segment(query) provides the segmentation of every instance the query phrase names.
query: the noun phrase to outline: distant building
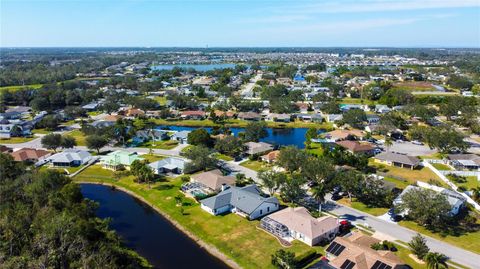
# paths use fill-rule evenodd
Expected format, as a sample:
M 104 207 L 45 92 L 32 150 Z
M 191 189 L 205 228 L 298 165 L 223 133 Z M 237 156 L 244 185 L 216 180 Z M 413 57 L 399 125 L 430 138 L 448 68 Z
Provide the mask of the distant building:
M 393 152 L 384 152 L 375 156 L 374 159 L 377 162 L 391 166 L 395 166 L 405 168 L 412 169 L 412 170 L 419 166 L 421 164 L 421 160 L 417 157 L 399 153 Z
M 268 152 L 273 150 L 274 148 L 272 145 L 264 142 L 246 142 L 245 145 L 247 149 L 246 152 L 247 155 L 257 155 L 264 154 Z
M 181 144 L 187 144 L 188 142 L 188 134 L 191 132 L 189 131 L 180 131 L 175 133 L 169 138 L 172 140 L 177 141 Z

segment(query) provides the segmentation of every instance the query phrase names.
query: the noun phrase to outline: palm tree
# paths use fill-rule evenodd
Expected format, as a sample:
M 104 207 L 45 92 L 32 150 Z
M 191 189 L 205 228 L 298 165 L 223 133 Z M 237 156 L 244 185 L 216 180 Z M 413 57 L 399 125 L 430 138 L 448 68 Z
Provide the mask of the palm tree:
M 326 202 L 325 201 L 325 196 L 327 193 L 327 191 L 325 185 L 321 183 L 318 184 L 311 188 L 313 198 L 317 200 L 319 203 L 319 214 L 322 210 L 322 203 Z
M 437 252 L 429 252 L 429 253 L 425 255 L 424 260 L 426 261 L 428 269 L 441 269 L 448 268 L 448 266 L 446 263 L 446 262 L 448 259 L 445 255 Z
M 384 144 L 387 149 L 387 152 L 393 144 L 392 140 L 391 139 L 391 138 L 386 136 L 385 138 L 385 142 Z
M 471 189 L 472 193 L 472 199 L 477 202 L 480 202 L 480 187 L 475 187 L 477 188 L 473 188 Z

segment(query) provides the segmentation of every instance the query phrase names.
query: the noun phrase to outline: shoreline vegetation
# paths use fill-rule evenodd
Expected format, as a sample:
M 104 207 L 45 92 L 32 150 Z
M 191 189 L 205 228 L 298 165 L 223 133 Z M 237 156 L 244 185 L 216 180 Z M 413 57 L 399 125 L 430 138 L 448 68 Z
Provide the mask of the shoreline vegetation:
M 109 186 L 114 188 L 127 194 L 141 201 L 145 204 L 149 206 L 153 209 L 159 214 L 170 222 L 175 228 L 179 230 L 186 235 L 202 248 L 203 248 L 212 255 L 224 262 L 225 264 L 234 269 L 241 269 L 242 267 L 238 265 L 235 261 L 230 258 L 223 253 L 214 246 L 205 242 L 194 234 L 184 227 L 169 215 L 163 211 L 154 204 L 138 194 L 133 191 L 126 188 L 113 183 L 99 181 L 97 182 L 89 181 L 73 180 L 78 184 L 88 184 Z

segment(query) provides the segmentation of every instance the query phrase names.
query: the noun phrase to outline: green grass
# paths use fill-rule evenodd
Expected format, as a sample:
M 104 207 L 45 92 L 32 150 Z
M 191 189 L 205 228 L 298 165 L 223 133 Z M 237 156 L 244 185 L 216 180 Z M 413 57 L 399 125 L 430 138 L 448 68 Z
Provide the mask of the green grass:
M 0 140 L 0 144 L 15 144 L 28 142 L 35 139 L 35 137 L 13 137 L 9 138 L 1 138 Z
M 404 221 L 399 222 L 400 225 L 410 229 L 426 235 L 458 247 L 480 254 L 480 231 L 472 232 L 463 234 L 459 236 L 454 236 L 450 235 L 444 236 L 438 233 L 435 233 L 416 223 L 412 221 Z
M 75 138 L 76 141 L 78 146 L 86 146 L 86 136 L 79 130 L 74 130 L 66 134 L 67 135 L 72 137 Z
M 156 101 L 161 105 L 165 105 L 167 101 L 167 98 L 163 96 L 155 96 L 157 97 L 152 98 Z
M 148 141 L 138 146 L 139 147 L 146 148 L 159 149 L 163 149 L 167 150 L 175 148 L 177 145 L 178 147 L 178 141 L 168 140 L 164 140 L 166 141 L 159 141 L 151 142 L 153 141 Z
M 269 168 L 271 166 L 267 164 L 259 161 L 248 160 L 241 163 L 240 164 L 240 165 L 250 169 L 258 172 L 259 171 L 265 170 Z
M 409 254 L 411 254 L 411 251 L 408 249 L 401 246 L 397 244 L 393 244 L 396 246 L 397 250 L 397 252 L 395 252 L 395 255 L 401 259 L 404 262 L 409 265 L 414 269 L 426 269 L 428 265 L 424 264 L 420 264 L 410 257 Z
M 33 129 L 32 132 L 34 134 L 49 134 L 53 132 L 51 131 L 49 131 L 43 128 L 39 129 Z
M 369 214 L 375 216 L 380 216 L 388 212 L 389 208 L 383 208 L 369 207 L 363 203 L 358 201 L 354 198 L 353 197 L 352 202 L 350 202 L 349 198 L 343 198 L 337 201 L 339 203 L 355 209 Z
M 82 168 L 84 166 L 72 167 L 66 167 L 62 168 L 58 167 L 52 167 L 44 165 L 40 167 L 40 171 L 50 170 L 54 170 L 59 171 L 62 173 L 65 173 L 65 170 L 68 171 L 68 174 L 71 174 L 76 172 Z
M 478 178 L 479 177 L 473 176 L 468 176 L 464 178 L 466 178 L 466 182 L 464 183 L 458 183 L 453 180 L 450 178 L 449 178 L 453 183 L 459 187 L 462 187 L 466 189 L 467 190 L 471 190 L 471 189 L 479 187 L 480 185 Z
M 409 185 L 410 185 L 408 181 L 394 178 L 388 177 L 384 177 L 384 180 L 389 182 L 394 183 L 397 188 L 404 189 Z
M 310 147 L 307 149 L 306 150 L 307 152 L 317 156 L 322 156 L 323 154 L 323 148 L 321 147 L 321 143 L 311 143 Z
M 430 169 L 426 167 L 422 167 L 418 169 L 411 170 L 411 169 L 392 166 L 388 166 L 383 164 L 377 163 L 370 159 L 369 162 L 369 166 L 376 168 L 378 172 L 382 175 L 393 178 L 398 179 L 404 180 L 410 184 L 414 184 L 415 182 L 420 181 L 428 183 L 431 180 L 433 180 L 443 187 L 447 185 L 435 174 Z
M 144 155 L 140 155 L 140 157 L 148 161 L 149 162 L 153 162 L 164 159 L 165 158 L 166 158 L 165 156 L 153 154 L 142 154 Z
M 91 111 L 86 113 L 90 116 L 96 116 L 101 114 L 103 112 L 99 111 Z
M 44 85 L 42 84 L 31 84 L 29 85 L 24 85 L 10 86 L 6 86 L 0 87 L 0 94 L 3 91 L 16 91 L 25 88 L 37 89 L 42 87 Z
M 370 100 L 366 99 L 354 98 L 347 97 L 340 99 L 339 103 L 340 102 L 342 104 L 360 104 L 371 105 L 375 105 L 376 103 L 377 102 Z
M 430 164 L 438 170 L 451 170 L 453 169 L 449 166 L 445 164 L 439 163 L 432 163 Z
M 170 179 L 152 184 L 151 188 L 145 185 L 134 183 L 132 176 L 124 177 L 117 181 L 112 179 L 113 172 L 103 169 L 97 164 L 81 172 L 74 180 L 102 183 L 103 182 L 112 184 L 126 189 L 141 197 L 176 221 L 184 228 L 194 234 L 203 241 L 215 247 L 227 256 L 239 264 L 243 268 L 274 268 L 270 263 L 270 256 L 277 250 L 283 248 L 275 238 L 267 233 L 257 229 L 259 221 L 249 221 L 235 214 L 230 214 L 223 216 L 213 216 L 202 210 L 198 204 L 187 198 L 183 198 L 185 215 L 181 214 L 176 204 L 174 197 L 180 194 L 179 189 L 182 183 L 179 178 Z M 286 249 L 300 255 L 312 248 L 298 241 L 294 241 L 292 246 Z M 320 253 L 324 252 L 322 247 L 316 246 L 315 250 Z
M 232 161 L 233 159 L 233 158 L 224 154 L 218 153 L 216 153 L 215 156 L 215 158 L 225 161 Z

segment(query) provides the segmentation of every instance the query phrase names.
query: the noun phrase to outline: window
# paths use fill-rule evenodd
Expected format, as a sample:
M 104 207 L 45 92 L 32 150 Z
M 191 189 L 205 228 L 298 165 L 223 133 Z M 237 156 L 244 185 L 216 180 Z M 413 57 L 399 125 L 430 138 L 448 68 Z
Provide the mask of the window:
M 269 212 L 269 207 L 267 207 L 267 212 Z

